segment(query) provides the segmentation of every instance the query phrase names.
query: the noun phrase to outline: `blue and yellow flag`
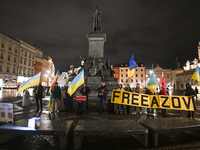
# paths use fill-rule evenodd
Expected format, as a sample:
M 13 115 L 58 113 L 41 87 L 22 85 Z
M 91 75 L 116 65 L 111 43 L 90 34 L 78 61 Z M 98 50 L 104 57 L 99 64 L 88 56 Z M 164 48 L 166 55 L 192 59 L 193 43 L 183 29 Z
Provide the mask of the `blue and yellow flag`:
M 39 73 L 34 76 L 25 82 L 20 86 L 18 90 L 18 94 L 19 94 L 26 89 L 32 86 L 38 85 L 40 81 L 41 73 L 40 71 Z
M 194 74 L 193 72 L 192 79 L 193 79 L 199 82 L 200 80 L 200 69 L 197 65 L 197 69 L 196 67 Z
M 131 58 L 132 59 L 130 59 L 128 71 L 128 76 L 129 78 L 133 76 L 135 68 L 139 67 L 138 66 L 138 65 L 133 58 L 133 54 Z
M 147 87 L 152 93 L 155 93 L 156 91 L 156 82 L 153 69 L 152 68 L 152 73 L 148 82 Z
M 82 69 L 80 73 L 76 76 L 70 85 L 68 89 L 68 94 L 71 96 L 77 89 L 79 87 L 84 83 L 84 69 Z

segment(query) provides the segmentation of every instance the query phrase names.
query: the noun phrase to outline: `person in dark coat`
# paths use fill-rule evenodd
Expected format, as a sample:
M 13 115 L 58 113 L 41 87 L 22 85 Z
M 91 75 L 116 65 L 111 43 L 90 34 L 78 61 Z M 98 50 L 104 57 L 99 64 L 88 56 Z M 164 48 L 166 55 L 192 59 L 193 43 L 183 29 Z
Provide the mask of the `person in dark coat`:
M 53 111 L 54 113 L 54 110 L 58 112 L 60 111 L 58 110 L 59 106 L 61 97 L 61 90 L 59 86 L 58 87 L 58 82 L 55 82 L 55 84 L 51 91 L 51 92 L 53 95 L 53 106 L 52 104 Z M 55 103 L 57 103 L 57 107 L 55 110 Z
M 88 95 L 90 92 L 90 90 L 86 83 L 84 83 L 84 84 L 80 91 L 81 94 L 86 96 L 87 99 L 86 104 L 86 110 L 85 108 L 86 111 L 86 115 L 88 112 Z
M 130 92 L 132 92 L 132 89 L 131 89 L 129 84 L 127 84 L 124 90 Z M 128 105 L 126 105 L 127 112 L 127 116 L 130 112 L 130 106 Z
M 190 100 L 192 100 L 194 107 L 194 111 L 192 111 L 192 118 L 194 118 L 194 112 L 196 109 L 194 98 L 195 94 L 194 90 L 192 89 L 189 83 L 186 83 L 186 88 L 184 92 L 185 96 L 190 96 Z M 191 117 L 191 111 L 188 111 L 188 115 L 185 117 Z
M 100 84 L 97 88 L 99 101 L 99 113 L 102 114 L 102 108 L 103 110 L 103 114 L 105 111 L 105 103 L 107 96 L 108 92 L 108 88 L 106 84 L 104 83 L 106 82 L 102 82 L 101 85 Z
M 66 89 L 65 96 L 66 94 L 65 107 L 67 111 L 69 109 L 71 112 L 73 105 L 73 94 L 71 97 L 68 93 L 68 87 L 66 87 Z
M 39 111 L 39 106 L 38 99 L 40 102 L 40 107 L 42 112 L 42 95 L 44 90 L 42 84 L 41 86 L 41 81 L 38 86 L 35 87 L 33 93 L 34 91 L 37 106 L 37 110 L 35 111 Z

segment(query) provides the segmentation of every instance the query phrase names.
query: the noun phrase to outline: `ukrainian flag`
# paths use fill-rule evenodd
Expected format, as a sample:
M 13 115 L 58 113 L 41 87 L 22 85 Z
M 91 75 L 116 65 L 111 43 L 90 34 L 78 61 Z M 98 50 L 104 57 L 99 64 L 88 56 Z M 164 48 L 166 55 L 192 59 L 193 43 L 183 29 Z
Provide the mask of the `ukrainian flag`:
M 130 59 L 128 71 L 128 76 L 129 78 L 133 76 L 135 68 L 139 67 L 138 66 L 138 65 L 133 58 L 133 54 L 131 58 L 132 59 Z
M 156 91 L 156 82 L 153 69 L 152 68 L 152 73 L 150 77 L 149 81 L 147 85 L 147 88 L 154 94 Z
M 40 81 L 41 73 L 40 71 L 39 73 L 34 76 L 25 82 L 20 86 L 18 90 L 18 94 L 19 94 L 26 89 L 32 86 L 38 85 Z
M 79 87 L 84 83 L 84 69 L 82 69 L 80 73 L 76 76 L 70 85 L 68 89 L 68 94 L 71 96 L 77 89 Z
M 200 69 L 197 65 L 197 69 L 196 67 L 194 74 L 193 72 L 192 79 L 193 79 L 199 82 L 200 80 Z

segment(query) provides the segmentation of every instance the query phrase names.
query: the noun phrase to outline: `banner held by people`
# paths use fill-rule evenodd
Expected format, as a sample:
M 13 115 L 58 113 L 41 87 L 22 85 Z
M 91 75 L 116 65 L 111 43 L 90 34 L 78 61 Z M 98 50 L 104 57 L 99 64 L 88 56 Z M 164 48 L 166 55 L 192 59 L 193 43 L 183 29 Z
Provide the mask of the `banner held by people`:
M 192 101 L 189 99 L 192 99 L 188 96 L 178 96 L 172 95 L 173 96 L 164 95 L 154 95 L 140 94 L 132 92 L 118 90 L 114 90 L 112 91 L 112 95 L 111 102 L 113 103 L 126 105 L 140 107 L 153 108 L 172 109 L 179 110 L 194 111 L 194 105 Z
M 70 85 L 68 89 L 68 92 L 67 93 L 71 96 L 77 89 L 79 87 L 83 84 L 84 84 L 84 70 L 83 68 L 80 72 L 74 79 Z
M 22 92 L 30 87 L 38 85 L 40 81 L 41 73 L 40 71 L 39 73 L 32 77 L 21 85 L 18 90 L 18 95 Z

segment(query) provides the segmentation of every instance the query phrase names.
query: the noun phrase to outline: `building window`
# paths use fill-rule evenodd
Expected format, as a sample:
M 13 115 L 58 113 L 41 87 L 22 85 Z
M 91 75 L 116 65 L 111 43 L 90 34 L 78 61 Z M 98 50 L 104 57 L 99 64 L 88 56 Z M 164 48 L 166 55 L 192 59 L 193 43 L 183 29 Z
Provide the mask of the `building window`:
M 34 55 L 32 57 L 34 60 Z
M 32 69 L 31 75 L 33 76 L 33 71 Z
M 34 61 L 32 61 L 32 65 L 34 68 Z
M 138 77 L 138 74 L 136 74 L 136 77 Z
M 9 46 L 9 50 L 12 50 L 12 46 L 10 44 Z
M 128 69 L 126 69 L 126 71 L 127 73 Z
M 4 55 L 5 54 L 1 53 L 1 59 L 3 59 Z
M 121 77 L 123 77 L 123 74 L 121 74 Z
M 25 57 L 27 57 L 27 51 L 25 51 Z
M 132 84 L 133 83 L 133 79 L 131 79 Z
M 126 74 L 126 77 L 128 77 L 128 74 Z
M 126 84 L 128 81 L 128 79 L 126 79 Z
M 16 64 L 16 57 L 14 57 L 14 61 Z
M 143 83 L 143 79 L 141 79 L 141 83 Z
M 22 58 L 20 58 L 20 64 L 22 64 Z
M 38 71 L 39 73 L 39 69 L 38 67 Z
M 1 72 L 3 67 L 2 64 L 0 64 L 0 70 Z
M 26 70 L 24 68 L 23 72 L 23 75 L 26 75 Z
M 31 61 L 29 61 L 29 66 L 31 66 Z
M 6 72 L 10 72 L 10 66 L 7 66 Z
M 28 70 L 28 76 L 30 76 L 30 70 Z
M 29 55 L 29 58 L 31 58 L 31 52 Z
M 138 71 L 137 68 L 136 71 Z
M 23 50 L 21 50 L 21 54 L 23 54 Z
M 143 71 L 143 69 L 140 70 Z
M 37 71 L 37 68 L 35 68 L 35 71 Z
M 8 55 L 8 61 L 10 61 L 11 57 L 12 56 Z
M 19 52 L 18 51 L 17 46 L 15 49 L 15 53 Z
M 37 61 L 35 61 L 35 65 L 37 65 Z
M 24 65 L 26 65 L 26 59 L 24 59 Z
M 123 69 L 121 69 L 121 72 L 123 72 Z
M 19 74 L 21 74 L 21 69 L 19 69 Z
M 15 67 L 13 67 L 13 73 L 15 73 Z
M 141 77 L 143 77 L 143 74 L 141 74 Z
M 123 83 L 123 79 L 121 79 L 122 84 Z
M 138 83 L 138 80 L 136 78 L 136 83 Z
M 4 48 L 5 48 L 5 44 L 6 43 L 2 42 L 1 47 Z

